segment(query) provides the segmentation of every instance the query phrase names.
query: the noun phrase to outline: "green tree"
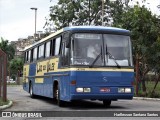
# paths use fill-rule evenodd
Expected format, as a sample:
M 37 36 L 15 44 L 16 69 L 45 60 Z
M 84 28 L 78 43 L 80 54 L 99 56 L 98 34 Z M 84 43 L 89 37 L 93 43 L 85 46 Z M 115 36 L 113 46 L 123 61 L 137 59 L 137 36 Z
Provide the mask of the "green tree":
M 100 0 L 59 0 L 58 4 L 50 7 L 50 14 L 48 19 L 46 19 L 46 23 L 45 25 L 46 27 L 50 27 L 51 24 L 55 25 L 55 30 L 58 29 L 60 29 L 67 26 L 74 25 L 102 25 L 101 18 L 102 20 L 102 1 Z M 109 21 L 108 10 L 107 3 L 105 3 L 104 10 L 104 21 L 108 22 Z
M 17 76 L 17 84 L 21 83 L 20 82 L 19 80 L 20 74 L 21 73 L 23 69 L 23 63 L 24 65 L 23 60 L 22 58 L 14 58 L 16 59 L 12 59 L 10 62 L 10 67 L 11 75 L 14 76 L 12 77 Z
M 160 58 L 160 33 L 159 36 L 156 42 L 153 43 L 150 48 L 150 52 L 149 50 L 147 54 L 146 57 L 147 55 L 146 60 L 147 58 L 148 67 L 152 70 L 150 71 L 157 73 L 154 75 L 156 75 L 154 80 L 155 82 L 155 84 L 153 90 L 151 92 L 151 96 L 154 96 L 155 90 L 159 81 L 160 81 L 160 60 L 159 62 Z
M 122 27 L 120 23 L 124 22 L 123 21 L 121 18 L 123 17 L 124 12 L 125 12 L 130 8 L 129 3 L 131 0 L 124 0 L 126 1 L 122 0 L 117 0 L 114 2 L 107 1 L 107 3 L 105 4 L 109 5 L 109 12 L 110 14 L 109 15 L 112 20 L 113 18 L 113 26 L 120 27 L 121 28 Z
M 157 41 L 158 35 L 158 30 L 159 32 L 157 25 L 158 25 L 157 23 L 158 21 L 157 16 L 153 15 L 145 6 L 140 7 L 139 5 L 136 5 L 132 8 L 128 8 L 122 13 L 121 17 L 117 18 L 115 16 L 115 19 L 120 19 L 118 20 L 113 20 L 116 21 L 113 25 L 127 29 L 131 31 L 131 37 L 133 45 L 134 51 L 134 59 L 136 62 L 136 67 L 139 68 L 139 66 L 138 66 L 141 61 L 142 65 L 142 71 L 143 71 L 141 79 L 142 81 L 142 87 L 144 92 L 146 92 L 145 81 L 144 77 L 148 72 L 148 71 L 152 69 L 152 67 L 149 67 L 151 63 L 147 60 L 151 58 L 152 54 L 150 54 L 151 46 Z M 136 72 L 137 72 L 138 75 L 138 69 Z M 153 57 L 152 59 L 154 59 Z M 146 65 L 147 63 L 147 67 Z
M 7 54 L 8 58 L 9 61 L 14 58 L 15 52 L 14 46 L 10 44 L 9 44 L 8 40 L 4 40 L 1 36 L 0 45 L 0 49 L 1 49 Z

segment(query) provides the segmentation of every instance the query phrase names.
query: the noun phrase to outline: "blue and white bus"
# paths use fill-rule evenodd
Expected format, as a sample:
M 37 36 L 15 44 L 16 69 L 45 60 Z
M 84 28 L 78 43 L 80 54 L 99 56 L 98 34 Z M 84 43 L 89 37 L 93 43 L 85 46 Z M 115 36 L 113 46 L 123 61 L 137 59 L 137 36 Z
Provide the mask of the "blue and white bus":
M 93 26 L 74 26 L 72 27 L 66 27 L 60 30 L 37 42 L 30 46 L 25 48 L 25 62 L 23 70 L 23 87 L 25 91 L 29 92 L 31 97 L 38 95 L 56 99 L 59 106 L 63 106 L 66 101 L 79 100 L 87 99 L 92 100 L 98 100 L 103 101 L 104 106 L 111 106 L 111 101 L 115 101 L 119 99 L 132 99 L 134 92 L 133 84 L 134 78 L 134 70 L 133 66 L 131 44 L 130 35 L 130 31 L 123 29 L 111 27 Z

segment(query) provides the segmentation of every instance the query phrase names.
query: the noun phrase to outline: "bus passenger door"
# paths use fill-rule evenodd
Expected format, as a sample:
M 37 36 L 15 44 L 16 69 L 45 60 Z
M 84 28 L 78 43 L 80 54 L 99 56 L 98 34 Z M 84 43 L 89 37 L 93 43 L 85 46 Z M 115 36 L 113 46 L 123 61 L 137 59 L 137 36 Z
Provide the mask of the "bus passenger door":
M 68 69 L 69 67 L 69 47 L 67 45 L 68 42 L 64 42 L 62 43 L 61 56 L 60 60 L 61 66 L 61 68 L 63 72 L 62 75 L 63 73 L 63 77 L 61 77 L 61 87 L 60 85 L 61 89 L 61 99 L 65 101 L 69 101 L 69 92 L 70 94 L 69 81 L 70 80 L 69 77 L 70 79 L 69 74 L 70 76 L 69 72 L 70 73 Z
M 70 90 L 69 85 L 69 79 L 68 72 L 63 72 L 62 75 L 63 73 L 63 77 L 61 77 L 60 82 L 60 92 L 61 100 L 68 101 L 69 101 L 69 94 Z

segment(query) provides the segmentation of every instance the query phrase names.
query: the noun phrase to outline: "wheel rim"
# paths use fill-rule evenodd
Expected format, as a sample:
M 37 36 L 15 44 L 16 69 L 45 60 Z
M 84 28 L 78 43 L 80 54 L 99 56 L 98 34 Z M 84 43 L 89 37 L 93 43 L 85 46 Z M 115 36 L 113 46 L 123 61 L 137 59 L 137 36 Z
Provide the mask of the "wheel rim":
M 59 95 L 58 90 L 57 88 L 56 90 L 56 99 L 58 100 Z

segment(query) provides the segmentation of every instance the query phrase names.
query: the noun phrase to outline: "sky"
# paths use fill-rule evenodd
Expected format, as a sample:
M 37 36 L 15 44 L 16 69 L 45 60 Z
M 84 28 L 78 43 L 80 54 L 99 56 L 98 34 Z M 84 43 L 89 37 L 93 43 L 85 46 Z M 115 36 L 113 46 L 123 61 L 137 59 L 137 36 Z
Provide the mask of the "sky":
M 0 0 L 0 37 L 2 37 L 10 41 L 15 41 L 19 39 L 17 38 L 26 38 L 30 35 L 33 35 L 35 30 L 35 10 L 32 10 L 29 8 L 33 7 L 38 8 L 37 13 L 37 31 L 43 31 L 43 27 L 46 21 L 45 22 L 45 17 L 49 16 L 49 7 L 57 3 L 57 0 L 52 0 L 50 3 L 50 0 Z
M 26 38 L 30 35 L 32 35 L 34 34 L 35 26 L 35 11 L 30 9 L 31 7 L 35 7 L 38 8 L 37 13 L 37 28 L 36 26 L 37 31 L 44 31 L 43 27 L 46 21 L 45 22 L 45 17 L 49 16 L 49 7 L 54 5 L 58 3 L 56 2 L 59 0 L 0 0 L 0 37 L 2 37 L 10 41 L 16 41 L 20 38 Z M 147 0 L 147 7 L 149 7 L 153 13 L 155 13 L 158 15 L 160 15 L 160 10 L 157 9 L 157 5 L 160 5 L 160 0 Z M 133 2 L 134 4 L 137 0 L 132 0 L 135 2 Z M 142 1 L 140 0 L 138 0 L 138 1 Z

